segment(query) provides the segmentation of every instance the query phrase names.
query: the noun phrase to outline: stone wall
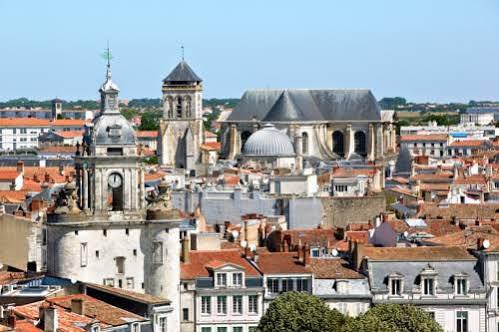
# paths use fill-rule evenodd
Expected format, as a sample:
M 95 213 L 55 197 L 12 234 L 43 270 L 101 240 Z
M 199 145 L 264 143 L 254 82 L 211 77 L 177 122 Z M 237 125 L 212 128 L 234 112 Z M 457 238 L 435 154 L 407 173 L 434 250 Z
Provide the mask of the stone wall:
M 324 227 L 345 227 L 347 224 L 355 222 L 367 222 L 386 210 L 386 202 L 384 194 L 378 194 L 374 196 L 362 197 L 329 197 L 321 198 L 322 206 L 323 210 L 322 219 Z

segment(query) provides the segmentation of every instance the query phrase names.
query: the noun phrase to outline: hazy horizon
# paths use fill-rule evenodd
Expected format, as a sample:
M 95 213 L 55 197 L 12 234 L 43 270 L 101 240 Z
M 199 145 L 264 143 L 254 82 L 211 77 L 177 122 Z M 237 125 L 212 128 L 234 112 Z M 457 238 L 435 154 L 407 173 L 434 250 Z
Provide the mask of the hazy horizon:
M 162 80 L 181 59 L 180 45 L 185 45 L 185 58 L 197 74 L 204 79 L 205 98 L 240 98 L 245 90 L 257 88 L 370 88 L 377 99 L 400 96 L 412 102 L 467 102 L 471 100 L 499 100 L 499 2 L 492 0 L 469 1 L 463 0 L 425 0 L 407 3 L 394 0 L 340 2 L 336 1 L 303 2 L 278 0 L 270 2 L 261 0 L 243 3 L 225 0 L 216 2 L 198 1 L 168 3 L 160 0 L 126 3 L 115 1 L 102 2 L 93 0 L 80 3 L 55 0 L 48 2 L 14 2 L 0 1 L 0 10 L 5 16 L 0 23 L 2 59 L 0 63 L 0 101 L 23 97 L 36 100 L 47 100 L 57 97 L 69 100 L 94 100 L 98 98 L 98 87 L 104 80 L 105 62 L 100 56 L 109 40 L 113 55 L 113 77 L 121 89 L 120 98 L 160 98 Z

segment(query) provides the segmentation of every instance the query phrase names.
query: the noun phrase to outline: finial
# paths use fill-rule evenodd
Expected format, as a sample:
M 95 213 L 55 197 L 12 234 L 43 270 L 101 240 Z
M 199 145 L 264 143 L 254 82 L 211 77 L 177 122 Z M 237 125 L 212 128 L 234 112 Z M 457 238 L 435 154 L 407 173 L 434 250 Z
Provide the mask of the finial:
M 106 77 L 109 81 L 111 78 L 111 67 L 110 62 L 113 57 L 112 57 L 109 46 L 109 40 L 107 43 L 107 47 L 105 51 L 102 55 L 102 56 L 107 62 L 107 68 Z
M 181 53 L 182 61 L 184 61 L 184 46 L 182 43 L 181 48 Z

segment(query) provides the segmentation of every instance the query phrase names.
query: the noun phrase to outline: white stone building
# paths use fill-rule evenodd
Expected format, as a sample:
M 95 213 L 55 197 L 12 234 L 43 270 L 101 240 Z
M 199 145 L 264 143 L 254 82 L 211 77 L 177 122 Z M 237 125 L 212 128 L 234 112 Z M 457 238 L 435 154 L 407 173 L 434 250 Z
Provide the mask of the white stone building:
M 460 116 L 460 124 L 488 125 L 493 124 L 495 120 L 494 117 L 494 112 L 482 112 L 478 111 L 468 110 L 468 111 Z

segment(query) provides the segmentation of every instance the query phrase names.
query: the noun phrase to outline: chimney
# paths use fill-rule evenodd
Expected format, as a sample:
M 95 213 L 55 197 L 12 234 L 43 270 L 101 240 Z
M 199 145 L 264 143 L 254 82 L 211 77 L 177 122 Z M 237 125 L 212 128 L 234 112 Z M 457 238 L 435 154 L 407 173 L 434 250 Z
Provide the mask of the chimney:
M 189 249 L 190 243 L 189 239 L 185 236 L 182 239 L 182 248 L 181 259 L 183 263 L 189 263 L 189 255 L 190 247 Z
M 84 315 L 85 310 L 84 305 L 84 300 L 81 298 L 75 298 L 71 299 L 71 312 L 72 312 L 79 315 Z
M 51 306 L 44 309 L 44 331 L 47 332 L 57 332 L 58 328 L 58 316 L 56 308 L 53 306 Z
M 16 328 L 17 317 L 16 317 L 14 313 L 11 313 L 8 318 L 8 326 L 13 330 L 17 329 Z
M 477 217 L 475 221 L 475 225 L 477 226 L 481 226 L 481 220 Z
M 359 270 L 363 259 L 364 257 L 364 244 L 358 243 L 360 242 L 355 242 L 354 245 L 354 255 L 353 259 L 355 266 L 353 267 L 357 270 Z
M 61 163 L 59 166 L 59 174 L 62 176 L 64 176 L 65 173 L 64 168 L 64 167 Z
M 10 191 L 15 191 L 16 189 L 16 185 L 14 179 L 9 186 Z
M 44 178 L 45 183 L 46 182 L 50 182 L 50 175 L 47 173 L 45 173 Z
M 483 245 L 484 239 L 480 237 L 478 238 L 477 239 L 477 250 L 479 250 L 483 249 Z
M 307 244 L 303 246 L 303 265 L 308 266 L 310 263 L 310 248 Z
M 301 263 L 302 259 L 302 245 L 300 244 L 299 243 L 297 247 L 298 261 L 300 261 Z
M 24 174 L 24 162 L 22 161 L 18 161 L 16 167 L 17 172 L 20 173 Z
M 275 241 L 276 251 L 281 251 L 280 244 L 281 246 L 282 238 L 282 231 L 280 229 L 275 231 L 276 232 Z
M 286 238 L 283 242 L 283 248 L 284 252 L 289 252 L 289 245 L 287 240 L 286 242 Z

